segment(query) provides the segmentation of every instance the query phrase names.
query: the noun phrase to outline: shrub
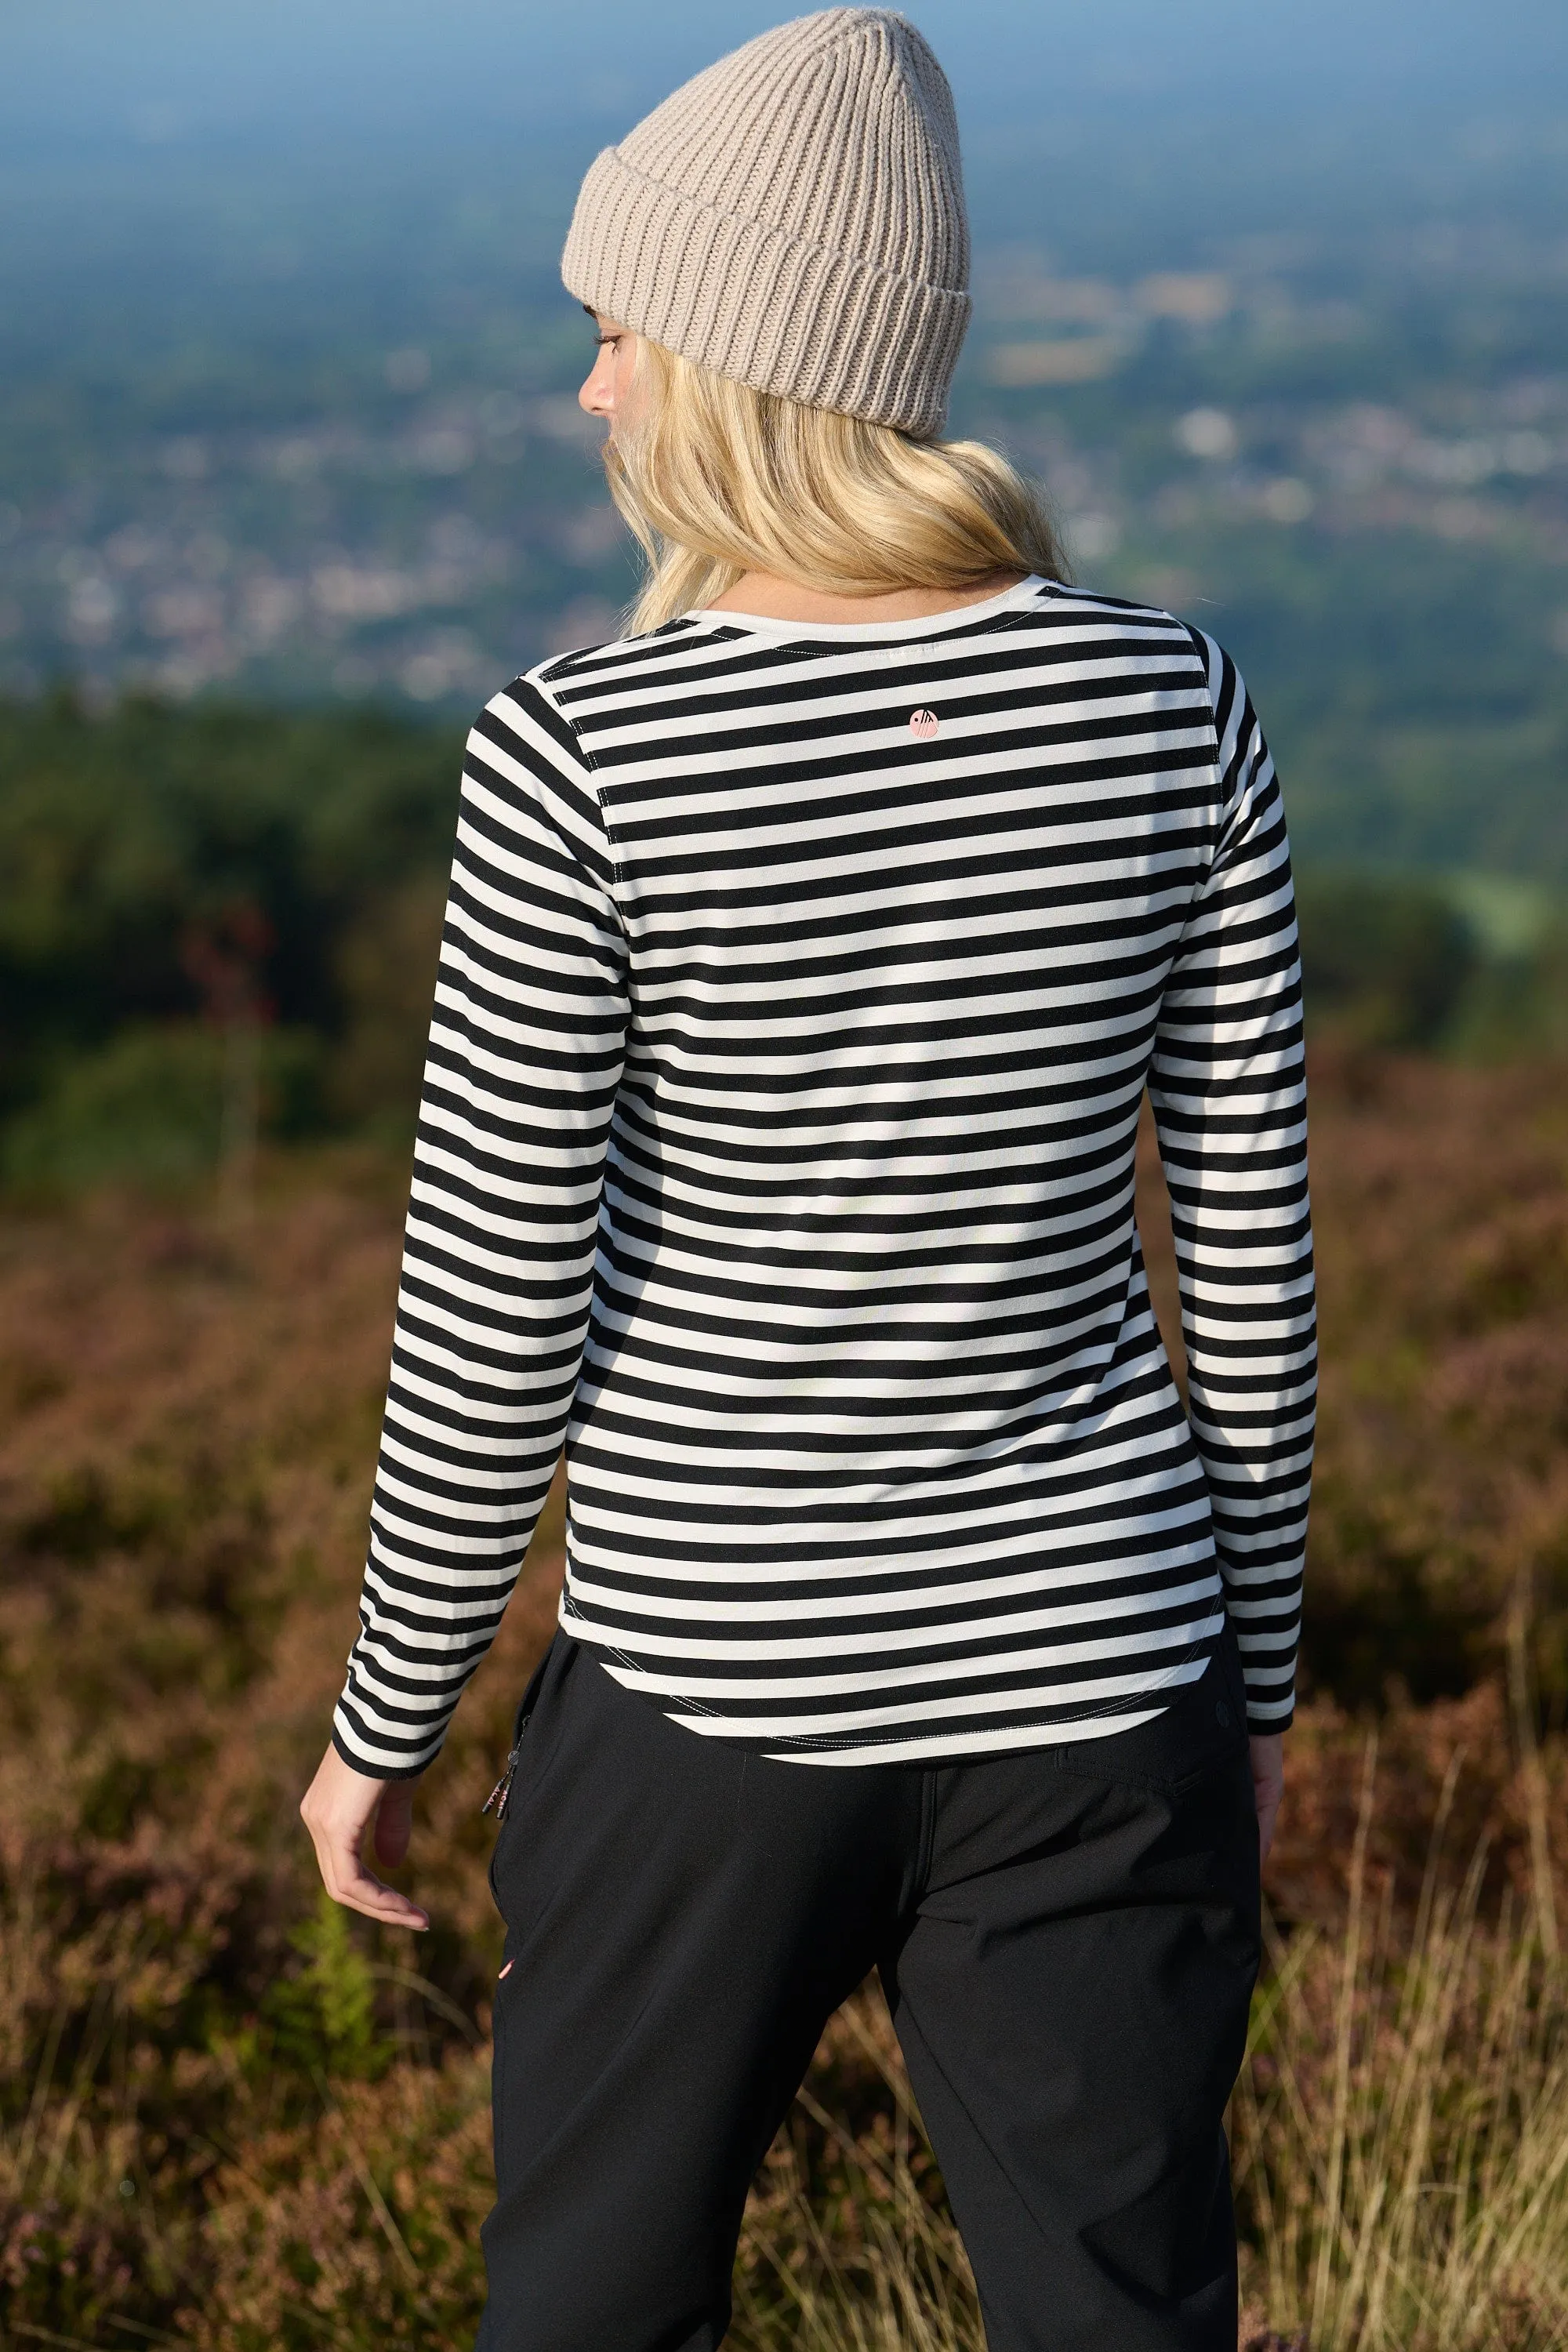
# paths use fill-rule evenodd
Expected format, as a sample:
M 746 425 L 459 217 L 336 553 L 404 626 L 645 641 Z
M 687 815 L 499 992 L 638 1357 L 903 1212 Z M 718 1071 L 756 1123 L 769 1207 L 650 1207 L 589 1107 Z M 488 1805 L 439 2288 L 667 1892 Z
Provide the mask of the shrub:
M 253 1147 L 257 1134 L 284 1137 L 313 1125 L 321 1059 L 319 1043 L 307 1032 L 219 1030 L 194 1023 L 125 1029 L 100 1051 L 66 1061 L 39 1100 L 8 1125 L 0 1150 L 0 1173 L 12 1188 L 36 1193 L 82 1192 L 110 1182 L 165 1191 L 186 1188 Z
M 253 1219 L 241 1235 L 212 1201 L 103 1197 L 0 1223 L 0 2263 L 5 2331 L 18 2341 L 194 2341 L 213 2352 L 336 2344 L 448 2352 L 475 2325 L 482 2286 L 476 2233 L 490 2198 L 485 2044 L 499 1936 L 483 1874 L 490 1829 L 479 1817 L 529 1663 L 549 1633 L 559 1572 L 559 1508 L 417 1801 L 410 1874 L 436 1924 L 416 1945 L 323 1905 L 294 1807 L 317 1758 L 352 1632 L 395 1282 L 400 1181 L 381 1156 L 344 1150 L 263 1160 Z M 1291 1738 L 1289 1797 L 1269 1875 L 1278 1924 L 1235 2136 L 1256 2352 L 1448 2348 L 1532 2352 L 1563 2342 L 1568 1998 L 1550 1923 L 1568 1924 L 1568 1745 L 1553 1727 L 1568 1687 L 1568 1386 L 1564 1095 L 1552 1068 L 1488 1072 L 1355 1055 L 1321 1064 L 1313 1169 L 1324 1295 L 1324 1472 L 1307 1617 L 1316 1691 Z M 974 2295 L 879 2000 L 867 1993 L 837 2018 L 751 2204 L 737 2278 L 738 2347 L 979 2352 Z M 1139 1208 L 1167 1319 L 1170 1242 L 1148 1188 Z M 1361 1714 L 1381 1722 L 1370 1796 Z M 1376 1646 L 1363 1642 L 1363 1602 L 1378 1595 Z
M 1298 897 L 1304 989 L 1309 1022 L 1320 1032 L 1331 1031 L 1364 1047 L 1395 1050 L 1431 1047 L 1441 1042 L 1452 1024 L 1479 966 L 1476 946 L 1468 926 L 1438 888 L 1415 881 L 1321 871 L 1299 877 Z

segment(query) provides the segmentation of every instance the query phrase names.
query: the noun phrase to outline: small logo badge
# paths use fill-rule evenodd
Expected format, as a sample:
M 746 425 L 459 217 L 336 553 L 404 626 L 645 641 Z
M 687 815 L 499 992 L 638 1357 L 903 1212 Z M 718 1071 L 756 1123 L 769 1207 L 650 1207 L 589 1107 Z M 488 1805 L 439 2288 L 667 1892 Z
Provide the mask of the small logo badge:
M 934 738 L 938 734 L 939 723 L 936 714 L 927 707 L 914 710 L 909 720 L 910 732 L 918 740 L 928 740 Z

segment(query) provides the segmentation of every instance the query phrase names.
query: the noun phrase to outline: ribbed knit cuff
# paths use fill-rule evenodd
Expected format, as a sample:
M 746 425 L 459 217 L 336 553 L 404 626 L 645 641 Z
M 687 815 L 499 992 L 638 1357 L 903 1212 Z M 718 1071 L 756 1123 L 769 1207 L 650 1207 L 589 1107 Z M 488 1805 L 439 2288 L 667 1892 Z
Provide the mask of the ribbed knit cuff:
M 968 292 L 924 284 L 833 254 L 763 225 L 713 210 L 636 171 L 614 147 L 598 155 L 584 181 L 563 253 L 561 274 L 569 291 L 593 310 L 706 367 L 752 387 L 922 436 L 936 434 L 944 423 L 947 388 L 973 307 Z

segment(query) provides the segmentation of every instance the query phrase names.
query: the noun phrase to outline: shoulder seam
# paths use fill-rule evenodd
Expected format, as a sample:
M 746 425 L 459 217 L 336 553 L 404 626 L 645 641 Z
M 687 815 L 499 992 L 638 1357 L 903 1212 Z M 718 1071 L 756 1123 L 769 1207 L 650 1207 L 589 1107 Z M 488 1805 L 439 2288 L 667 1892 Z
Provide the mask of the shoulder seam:
M 531 685 L 545 700 L 571 734 L 589 781 L 610 855 L 613 880 L 618 889 L 625 884 L 619 845 L 606 811 L 596 762 L 574 717 L 563 708 L 551 689 L 551 670 L 560 665 L 552 665 L 531 673 L 524 673 L 520 682 Z
M 1223 654 L 1215 642 L 1192 624 L 1183 622 L 1181 625 L 1199 663 L 1211 738 L 1215 798 L 1214 840 L 1210 853 L 1212 861 L 1224 829 L 1225 780 L 1210 658 L 1211 652 Z
M 1213 640 L 1193 624 L 1182 622 L 1181 626 L 1200 665 L 1211 734 L 1214 740 L 1216 782 L 1219 774 L 1219 742 L 1217 719 L 1210 664 L 1210 649 L 1218 650 Z
M 693 630 L 698 625 L 688 615 L 679 615 L 654 630 L 626 635 L 571 648 L 550 658 L 523 674 L 529 682 L 551 687 L 566 677 L 572 667 L 596 656 L 657 644 L 661 638 L 673 638 L 680 629 Z

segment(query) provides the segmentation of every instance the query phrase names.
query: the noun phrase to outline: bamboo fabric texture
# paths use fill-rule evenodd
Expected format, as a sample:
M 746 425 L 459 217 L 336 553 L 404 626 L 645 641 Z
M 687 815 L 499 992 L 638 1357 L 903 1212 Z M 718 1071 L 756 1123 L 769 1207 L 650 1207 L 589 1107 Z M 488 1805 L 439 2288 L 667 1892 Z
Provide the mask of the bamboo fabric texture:
M 1257 718 L 1230 659 L 1175 617 L 1038 580 L 935 620 L 809 628 L 711 612 L 550 661 L 493 699 L 469 740 L 361 1618 L 336 1734 L 350 1763 L 389 1776 L 422 1768 L 499 1623 L 564 1438 L 572 1488 L 562 1622 L 623 1683 L 695 1734 L 818 1765 L 950 1762 L 1100 1737 L 1149 1720 L 1201 1675 L 1230 1614 L 1258 1731 L 1290 1719 L 1315 1374 L 1298 955 L 1281 798 Z M 1134 1212 L 1134 1143 L 1148 1087 L 1173 1203 L 1190 1382 L 1184 1412 L 1151 1307 Z

